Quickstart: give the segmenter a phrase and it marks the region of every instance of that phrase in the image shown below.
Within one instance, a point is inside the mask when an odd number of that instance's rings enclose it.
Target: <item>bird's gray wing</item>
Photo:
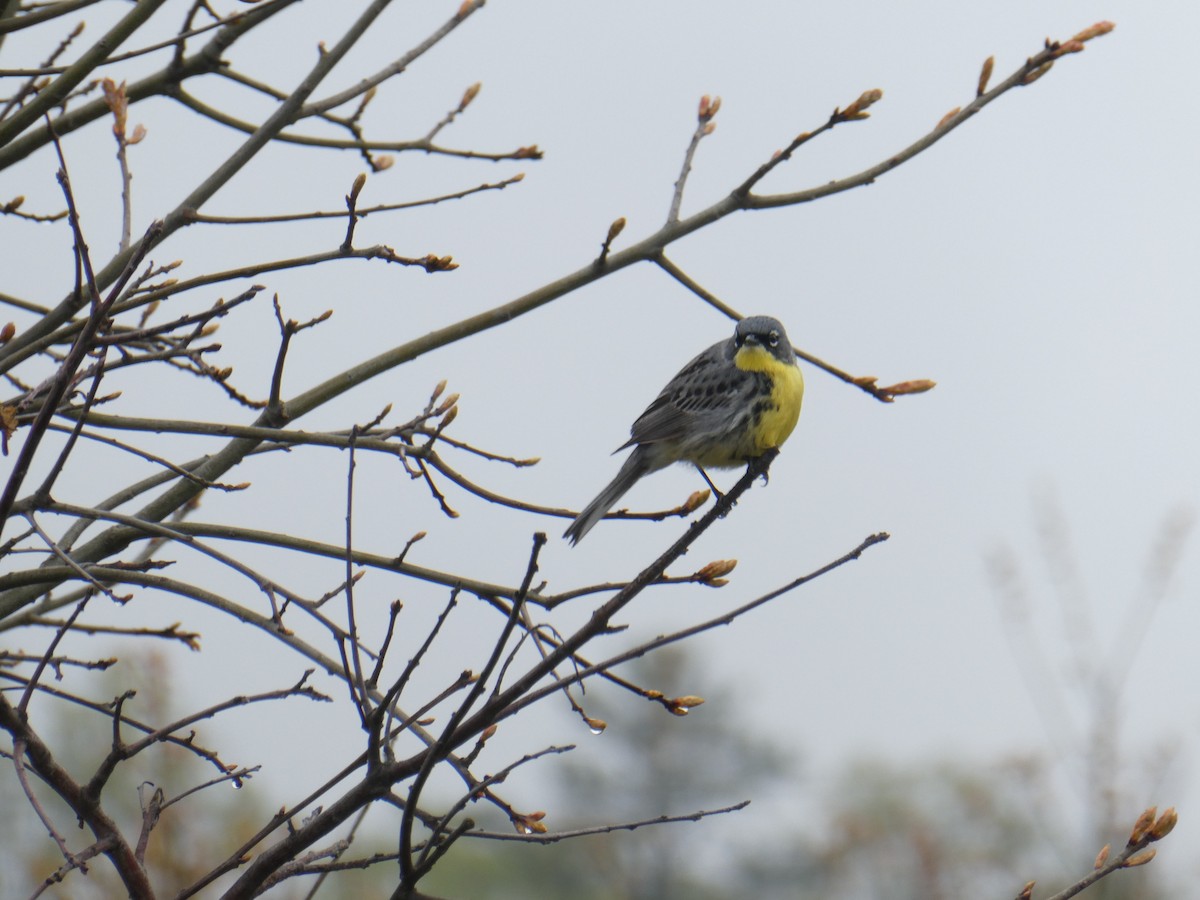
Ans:
[[[712,426],[709,421],[724,419],[722,411],[731,406],[741,408],[754,390],[754,375],[736,368],[733,363],[734,343],[731,338],[711,346],[688,363],[668,384],[631,426],[631,438],[619,450],[633,445],[680,441],[695,436],[697,430]]]

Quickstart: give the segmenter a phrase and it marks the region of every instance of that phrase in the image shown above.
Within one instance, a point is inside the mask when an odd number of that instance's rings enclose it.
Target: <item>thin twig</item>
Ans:
[[[425,199],[378,205],[356,209],[352,217],[363,219],[373,214],[424,207],[452,200],[465,198],[474,194],[494,190],[500,190],[524,180],[524,174],[519,174],[494,182],[481,184],[474,187]],[[303,213],[245,216],[223,216],[195,213],[190,217],[193,222],[206,224],[251,225],[294,222],[335,218],[344,218],[351,215],[348,211],[330,210]]]
[[[560,832],[532,833],[515,833],[474,831],[466,833],[468,837],[489,840],[549,844],[578,837],[627,830],[631,831],[643,827],[689,821],[697,821],[708,817],[740,811],[750,805],[749,799],[738,803],[712,810],[699,810],[692,813],[676,815],[664,815],[638,821],[589,827]]]
[[[78,616],[82,612],[91,596],[90,592],[80,600],[71,614],[57,631],[28,681],[17,708],[17,714],[24,719],[27,715],[29,703],[41,677],[54,655],[55,650]]]
[[[380,757],[380,749],[384,745],[383,734],[390,733],[394,706],[407,685],[411,677],[440,632],[451,611],[455,608],[461,590],[456,586],[450,593],[447,603],[439,615],[432,628],[427,632],[423,641],[414,654],[408,661],[400,676],[387,692],[374,713],[375,720],[369,733],[368,754],[370,759],[378,761]]]
[[[368,696],[363,673],[353,589],[356,580],[353,570],[353,520],[354,476],[357,463],[355,442],[357,435],[357,427],[351,428],[346,485],[346,505],[344,525],[345,533],[345,552],[344,559],[345,573],[344,594],[346,603],[347,629],[346,641],[340,643],[342,647],[349,643],[349,661],[345,673],[345,680],[350,691],[351,701],[359,716],[362,727],[367,730],[370,713]]]
[[[130,144],[139,142],[145,130],[136,130],[133,136],[127,135],[128,100],[124,83],[117,85],[113,80],[106,78],[101,82],[106,102],[113,113],[114,123],[112,129],[117,148],[116,152],[122,184],[121,197],[122,218],[121,236],[118,247],[118,253],[126,252],[131,245],[132,237],[132,176],[129,167],[127,149]]]
[[[707,94],[700,99],[698,114],[698,121],[686,150],[681,171],[676,181],[666,222],[668,226],[678,223],[684,191],[695,153],[701,140],[715,129],[715,122],[712,121],[721,104],[720,98],[711,99]]]
[[[65,840],[55,827],[29,783],[25,766],[26,742],[23,738],[15,737],[13,743],[13,750],[12,757],[18,780],[28,802],[42,823],[47,832],[57,845],[61,854],[69,862],[73,861],[73,857]],[[86,873],[86,866],[79,865]]]

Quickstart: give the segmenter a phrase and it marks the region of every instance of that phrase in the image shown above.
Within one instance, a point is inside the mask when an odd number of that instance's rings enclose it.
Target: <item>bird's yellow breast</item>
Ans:
[[[734,363],[738,368],[746,371],[761,372],[769,376],[772,384],[769,407],[765,409],[755,425],[753,439],[758,446],[758,452],[780,447],[790,435],[797,424],[802,405],[804,390],[803,378],[798,366],[781,361],[764,348],[756,346],[744,346],[735,354]]]

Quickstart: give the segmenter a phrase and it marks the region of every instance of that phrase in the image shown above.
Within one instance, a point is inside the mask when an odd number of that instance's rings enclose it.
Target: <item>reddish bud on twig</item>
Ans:
[[[126,130],[127,113],[128,107],[125,81],[119,85],[110,78],[105,78],[100,81],[106,104],[114,116],[113,133],[119,138],[123,138]]]
[[[961,111],[961,107],[955,107],[944,115],[938,123],[937,128],[941,128],[957,116]]]
[[[1157,816],[1157,806],[1151,806],[1144,811],[1139,817],[1134,825],[1127,843],[1127,847],[1140,843],[1147,834],[1154,823]]]
[[[983,64],[977,86],[977,96],[980,96],[986,92],[988,83],[993,72],[994,64],[994,56],[989,56]]]
[[[7,322],[0,331],[0,344],[5,344],[15,336],[16,330],[15,322]]]
[[[1147,864],[1155,857],[1157,851],[1153,848],[1149,848],[1129,858],[1122,866],[1126,868],[1135,867]]]
[[[349,203],[355,203],[365,184],[367,177],[365,173],[359,173],[354,180],[349,197]]]
[[[438,257],[432,254],[429,254],[419,260],[420,264],[430,273],[440,271],[450,271],[459,268],[457,264],[453,262],[452,256]]]
[[[721,103],[720,97],[712,98],[708,95],[703,95],[699,103],[698,118],[701,122],[709,121],[719,110]]]
[[[5,456],[8,452],[8,441],[17,430],[17,411],[15,406],[3,405],[0,408],[0,437],[2,445],[0,448]]]
[[[1101,21],[1078,33],[1070,39],[1072,42],[1077,41],[1083,43],[1098,37],[1109,33],[1115,28],[1115,24],[1109,21]]]
[[[1106,844],[1098,853],[1095,859],[1093,869],[1097,870],[1101,869],[1107,861],[1111,850],[1111,845]]]
[[[541,159],[544,154],[535,144],[524,147],[520,147],[514,153],[512,158],[517,159]]]
[[[446,412],[457,403],[461,395],[457,392],[450,395],[434,410],[433,415],[438,416]]]
[[[596,266],[602,266],[606,263],[611,247],[613,241],[624,229],[626,222],[625,217],[619,217],[611,223],[604,241],[603,241],[600,253],[596,261]]]
[[[1032,892],[1036,882],[1030,880],[1024,887],[1015,900],[1031,900],[1032,896]]]
[[[607,727],[607,723],[603,720],[597,718],[585,717],[585,721],[588,726],[593,732],[598,733],[603,732]]]
[[[1174,828],[1178,820],[1178,816],[1174,806],[1165,810],[1150,829],[1148,833],[1151,840],[1156,841],[1160,840],[1171,832]]]
[[[689,513],[696,510],[706,502],[710,496],[710,491],[706,489],[693,492],[684,503],[680,509],[685,513]]]
[[[937,382],[927,379],[920,379],[902,382],[877,389],[882,392],[896,396],[926,392],[936,387]],[[864,382],[872,385],[876,379],[872,378]],[[855,379],[857,384],[860,379]]]
[[[867,108],[873,105],[882,98],[883,92],[878,89],[872,89],[864,92],[849,106],[844,110],[835,110],[834,118],[841,121],[850,121],[868,118]]]
[[[1030,85],[1047,73],[1053,67],[1053,61],[1049,61],[1030,72],[1020,81],[1023,86]]]
[[[374,171],[379,172],[389,169],[394,163],[394,157],[385,154],[371,157],[371,164]]]
[[[480,91],[482,86],[481,82],[476,82],[467,88],[458,106],[458,112],[464,111],[476,97]]]
[[[536,833],[541,834],[546,833],[548,829],[541,820],[546,814],[540,811],[535,813],[525,814],[513,813],[511,820],[517,831],[524,834]]]
[[[6,204],[4,205],[3,210],[5,212],[13,212],[19,209],[26,199],[24,195],[18,195]]]
[[[871,89],[862,94],[855,104],[861,111],[877,102],[882,98],[883,94],[882,90],[878,89]]]
[[[1058,58],[1066,54],[1082,52],[1086,46],[1080,41],[1071,40],[1058,45],[1053,52],[1053,58]]]
[[[726,582],[723,577],[731,572],[737,566],[737,560],[733,559],[716,560],[707,564],[695,573],[695,578],[702,583],[709,584],[713,586],[723,586]]]
[[[703,704],[705,702],[703,698],[692,695],[689,695],[666,700],[666,709],[674,715],[682,717],[688,715],[691,709]]]

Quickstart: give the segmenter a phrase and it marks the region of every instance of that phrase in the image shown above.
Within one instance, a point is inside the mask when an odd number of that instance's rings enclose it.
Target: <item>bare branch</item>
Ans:
[[[0,726],[13,736],[15,747],[19,741],[23,746],[30,765],[91,830],[99,842],[104,845],[103,853],[111,861],[130,897],[148,900],[152,900],[154,893],[145,871],[136,859],[133,849],[124,841],[116,824],[100,807],[95,798],[89,797],[67,772],[56,761],[50,750],[29,726],[26,716],[12,707],[4,694],[0,691]]]
[[[1135,867],[1149,863],[1154,857],[1156,850],[1148,849],[1150,844],[1162,839],[1174,829],[1177,818],[1174,808],[1170,808],[1157,817],[1157,808],[1151,807],[1139,819],[1125,847],[1114,856],[1110,857],[1107,845],[1097,858],[1093,871],[1072,885],[1050,896],[1045,900],[1068,900],[1102,879],[1121,869]],[[1029,882],[1022,893],[1026,900],[1032,896],[1033,883]]]
[[[701,820],[708,817],[741,811],[750,805],[750,801],[746,800],[729,806],[711,810],[699,810],[691,813],[678,815],[664,815],[639,821],[595,826],[559,832],[531,833],[515,833],[472,831],[467,833],[467,837],[489,840],[549,844],[578,837],[626,830],[630,831],[649,826]]]

